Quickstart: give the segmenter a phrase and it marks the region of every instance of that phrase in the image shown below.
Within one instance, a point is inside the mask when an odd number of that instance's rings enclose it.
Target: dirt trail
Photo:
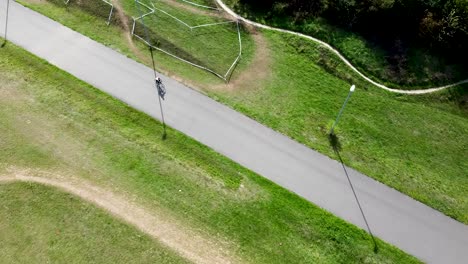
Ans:
[[[241,70],[234,74],[234,76],[229,83],[219,85],[212,87],[216,90],[226,90],[233,91],[240,88],[245,89],[255,89],[257,85],[261,85],[261,81],[269,78],[272,74],[271,69],[271,65],[272,61],[271,56],[271,51],[265,38],[262,34],[256,33],[254,29],[249,29],[252,37],[255,43],[255,49],[254,56],[252,60],[246,68]]]
[[[249,88],[260,80],[264,80],[270,76],[270,63],[271,65],[270,51],[267,42],[261,34],[255,33],[255,28],[246,23],[247,30],[251,31],[256,47],[255,55],[249,66],[227,84],[216,85],[208,88],[216,90],[218,89],[229,90],[234,90],[238,87],[249,87]],[[128,17],[125,14],[119,0],[113,0],[117,16],[121,22],[125,37],[131,50],[138,58],[146,63],[149,63],[148,56],[135,46],[132,36]],[[233,19],[225,12],[220,12],[205,10],[172,0],[159,0],[162,2],[176,8],[180,8],[195,14],[229,19]],[[170,72],[165,71],[164,73],[199,90],[204,90],[198,88],[197,85],[182,79]]]
[[[144,55],[135,45],[133,41],[132,34],[129,25],[129,20],[127,16],[125,14],[119,0],[113,0],[112,3],[114,4],[115,8],[115,12],[120,21],[122,25],[122,29],[124,30],[124,34],[130,49],[139,59],[145,62],[149,62],[147,56]]]
[[[77,196],[106,210],[115,216],[136,227],[141,231],[158,240],[190,261],[197,263],[240,263],[239,259],[230,254],[227,249],[201,235],[182,226],[174,219],[160,212],[150,211],[126,198],[101,187],[96,186],[89,182],[79,179],[75,179],[71,180],[51,173],[28,170],[23,170],[15,168],[9,168],[6,174],[0,176],[0,182],[6,183],[18,181],[25,182],[32,182],[55,187]]]
[[[253,60],[246,69],[244,69],[227,84],[222,84],[209,87],[209,89],[218,90],[228,90],[232,91],[241,87],[245,87],[249,89],[253,86],[259,84],[259,80],[263,80],[271,76],[271,72],[270,68],[271,62],[270,50],[266,41],[262,34],[257,33],[255,27],[248,24],[243,24],[247,29],[251,33],[256,46]],[[227,13],[223,11],[222,12],[218,12],[210,10],[206,10],[172,0],[160,0],[160,1],[173,7],[180,8],[198,15],[203,15],[222,18],[232,20],[232,17]],[[191,86],[195,86],[192,83]],[[199,90],[201,89],[195,88]]]

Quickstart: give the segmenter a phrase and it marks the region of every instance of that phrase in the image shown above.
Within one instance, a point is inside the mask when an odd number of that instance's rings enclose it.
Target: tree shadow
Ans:
[[[334,152],[338,158],[339,162],[340,162],[347,179],[354,196],[357,204],[360,210],[362,216],[372,240],[374,248],[373,247],[374,253],[378,253],[379,248],[374,236],[371,230],[364,212],[353,185],[349,174],[346,167],[340,154],[340,152],[342,149],[342,145],[340,141],[338,136],[334,133],[329,133],[328,135],[328,139],[331,147],[333,148]]]

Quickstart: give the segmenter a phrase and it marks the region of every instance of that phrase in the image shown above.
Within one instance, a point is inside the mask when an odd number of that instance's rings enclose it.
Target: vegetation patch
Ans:
[[[126,6],[134,18],[138,17],[138,23],[135,24],[133,33],[139,38],[151,45],[180,59],[212,71],[222,78],[227,78],[229,74],[237,62],[242,49],[242,39],[246,35],[241,33],[240,28],[236,22],[219,16],[216,11],[211,14],[206,11],[201,14],[172,6],[164,2],[141,1],[143,2],[132,9],[128,3]]]
[[[394,0],[376,1],[349,1],[331,0],[327,1],[281,0],[276,1],[270,0],[255,1],[247,0],[225,0],[239,14],[252,20],[275,27],[287,29],[306,34],[324,41],[335,47],[363,73],[375,80],[396,88],[413,89],[449,84],[468,78],[466,73],[468,68],[466,46],[468,42],[468,6],[466,1],[453,0],[447,1],[425,1],[421,0],[409,1]]]
[[[155,1],[143,0],[139,6],[133,0],[121,0],[116,2],[112,13],[109,5],[102,1],[94,1],[90,0],[78,1],[72,0],[67,4],[60,0],[49,0],[43,3],[28,3],[51,15],[52,18],[63,24],[79,31],[85,30],[91,37],[99,39],[115,33],[115,31],[127,31],[136,35],[128,41],[124,38],[118,38],[114,36],[107,41],[114,41],[108,44],[122,46],[141,59],[149,64],[150,55],[148,51],[149,47],[139,41],[142,40],[165,52],[156,52],[156,62],[158,67],[163,64],[167,71],[172,67],[163,62],[170,59],[175,65],[186,64],[183,60],[190,63],[184,66],[188,69],[192,68],[191,63],[210,70],[229,79],[231,70],[236,69],[234,63],[238,57],[241,46],[245,47],[242,52],[246,61],[240,64],[240,68],[247,64],[251,54],[252,41],[248,33],[242,26],[238,27],[236,22],[214,10],[206,9],[199,11],[197,7],[186,3],[179,3],[172,1]],[[95,23],[102,23],[99,31],[93,28]],[[73,16],[82,17],[81,23],[75,22]],[[111,13],[109,29],[104,28]],[[145,15],[150,11],[149,7],[153,9],[154,13]],[[198,73],[202,69],[191,69]],[[172,55],[181,59],[176,61]],[[134,19],[143,16],[134,23]],[[207,71],[204,75],[212,74]]]
[[[6,263],[46,263],[50,262],[59,263],[130,263],[134,262],[143,263],[188,263],[185,260],[139,231],[115,219],[104,211],[73,196],[43,185],[28,183],[0,183],[0,239],[2,243],[0,250],[0,259]]]
[[[214,0],[179,0],[177,1],[182,2],[190,4],[194,4],[203,5],[203,6],[216,8],[216,6],[213,1]],[[203,8],[202,6],[201,8]]]

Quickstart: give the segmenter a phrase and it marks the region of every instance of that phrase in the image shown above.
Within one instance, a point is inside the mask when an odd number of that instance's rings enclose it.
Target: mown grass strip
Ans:
[[[189,263],[175,253],[134,228],[117,220],[102,210],[74,196],[40,184],[24,183],[0,183],[0,239],[2,243],[0,250],[0,259],[5,263],[116,263]]]

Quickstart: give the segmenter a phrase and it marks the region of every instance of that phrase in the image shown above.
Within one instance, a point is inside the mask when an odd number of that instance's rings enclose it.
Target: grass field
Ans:
[[[395,248],[379,240],[379,253],[374,253],[372,240],[365,232],[329,214],[306,201],[232,162],[204,146],[169,128],[166,141],[161,140],[162,126],[147,116],[106,95],[11,44],[7,44],[0,54],[0,63],[10,70],[0,72],[1,87],[0,104],[0,147],[4,154],[0,156],[0,174],[12,166],[61,173],[64,179],[80,178],[131,197],[148,208],[163,209],[173,214],[178,221],[216,239],[229,240],[228,247],[242,258],[254,263],[308,263],[312,262],[333,263],[413,263],[418,261]]]
[[[357,68],[367,76],[379,82],[396,88],[413,89],[417,89],[452,83],[468,78],[466,62],[454,62],[444,58],[443,56],[432,53],[429,50],[414,46],[408,47],[399,55],[392,54],[381,46],[368,40],[356,33],[334,26],[322,18],[311,18],[298,23],[294,17],[283,15],[274,15],[252,10],[245,6],[238,0],[227,0],[223,1],[227,4],[242,16],[258,22],[272,26],[291,30],[309,35],[324,41],[336,48]],[[393,47],[393,51],[404,48]]]
[[[144,18],[145,25],[148,27],[148,34],[150,39],[150,43],[155,46],[196,64],[213,70],[217,73],[223,76],[227,73],[233,63],[238,56],[240,47],[236,23],[223,17],[218,17],[218,12],[211,12],[213,16],[199,14],[171,6],[163,2],[154,2],[155,9],[155,13]],[[124,9],[133,17],[137,17],[149,11],[142,6],[139,11],[134,9],[136,9],[134,1],[122,1]],[[145,31],[141,19],[135,28],[135,32],[141,37],[145,38]],[[225,22],[232,22],[227,24],[221,24],[190,29],[188,26],[194,27],[197,26]],[[248,39],[248,35],[244,31],[241,35],[241,39]],[[140,1],[151,7],[150,1]],[[177,21],[173,16],[182,21]],[[186,22],[188,25],[181,24]]]
[[[163,1],[153,1],[143,0],[139,2],[151,7],[153,3],[157,9],[155,13],[144,17],[136,23],[135,33],[145,39],[149,38],[151,44],[188,61],[210,69],[224,76],[238,55],[239,51],[239,44],[236,23],[232,23],[191,29],[169,16],[173,16],[192,26],[231,21],[222,16],[216,11],[198,8],[182,2],[177,6],[185,6],[187,9],[175,8]],[[24,2],[40,12],[45,13],[55,20],[96,40],[112,47],[131,57],[147,64],[151,63],[148,47],[136,38],[132,38],[130,34],[133,24],[133,19],[150,11],[142,5],[136,6],[133,0],[122,0],[116,3],[116,7],[109,26],[105,23],[109,15],[109,6],[100,1],[72,1],[66,6],[62,0],[50,0],[45,2]],[[221,83],[222,81],[210,73],[177,60],[161,52],[156,52],[156,66],[168,74],[175,72],[180,76],[198,83]],[[237,69],[245,68],[249,64],[253,51],[253,42],[247,31],[241,26],[242,51],[243,55]],[[143,20],[147,27],[146,31],[143,26]],[[117,10],[125,10],[121,13]]]
[[[122,223],[103,211],[73,196],[42,185],[27,183],[0,183],[0,239],[2,243],[0,250],[0,258],[2,263],[188,263],[175,253],[145,235],[134,228]]]
[[[468,144],[464,137],[468,132],[467,85],[431,95],[417,96],[394,95],[380,90],[368,84],[351,72],[347,66],[329,52],[308,41],[292,36],[269,32],[259,32],[259,36],[264,36],[268,52],[263,55],[270,59],[263,63],[262,71],[267,72],[261,78],[257,71],[252,79],[237,83],[234,75],[234,89],[222,89],[210,75],[170,60],[162,61],[164,66],[179,74],[188,83],[194,83],[213,98],[224,103],[270,127],[302,143],[336,159],[331,149],[326,134],[345,98],[350,84],[355,83],[358,89],[352,99],[338,128],[343,149],[342,154],[346,164],[464,223],[468,223],[468,200],[465,195],[468,191],[468,162],[464,157],[468,156]],[[97,20],[75,25],[74,20],[86,15],[78,10],[68,13],[52,5],[44,3],[28,5],[68,25],[77,26],[84,34],[99,35],[93,27]],[[113,33],[109,31],[109,37],[116,38]],[[240,68],[237,74],[243,74]],[[162,60],[168,59],[160,56]]]
[[[209,7],[215,7],[216,9],[216,6],[212,0],[186,0],[188,1],[176,0],[180,2],[191,3],[202,5]]]

